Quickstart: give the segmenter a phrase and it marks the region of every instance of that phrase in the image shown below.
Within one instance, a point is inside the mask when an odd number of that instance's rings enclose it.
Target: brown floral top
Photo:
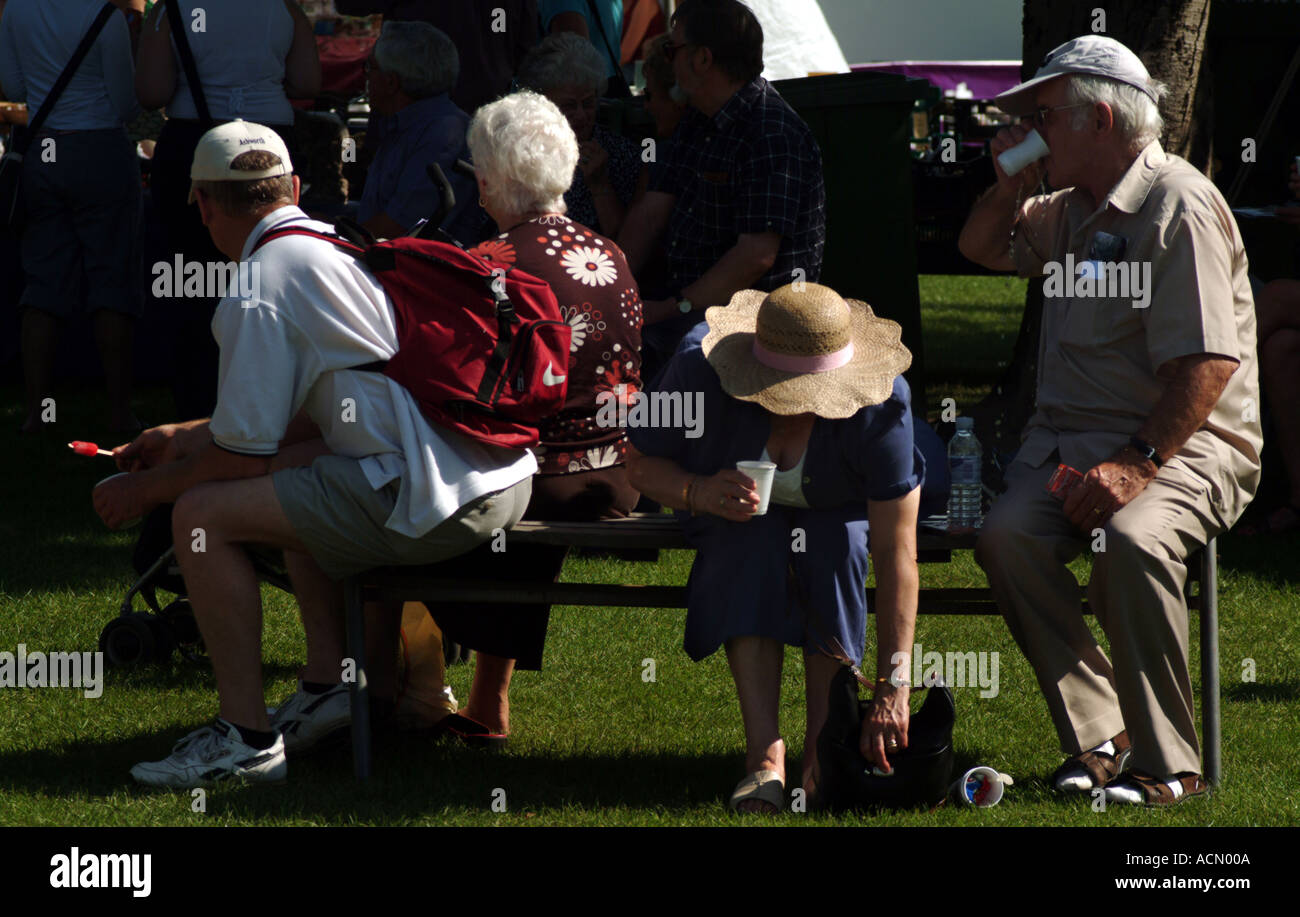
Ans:
[[[541,423],[541,445],[535,449],[541,474],[560,474],[592,470],[624,463],[627,441],[622,427],[600,425],[597,414],[604,402],[603,418],[627,416],[599,393],[610,392],[622,403],[641,388],[640,367],[642,305],[635,280],[617,244],[565,216],[551,215],[527,221],[471,249],[474,253],[505,266],[514,266],[549,282],[556,296],[563,316],[572,329],[566,404],[561,412]]]

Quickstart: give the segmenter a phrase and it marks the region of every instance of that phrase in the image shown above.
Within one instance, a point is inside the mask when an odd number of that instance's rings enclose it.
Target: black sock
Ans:
[[[236,728],[246,745],[258,750],[266,750],[275,744],[278,735],[273,731],[260,731],[236,724]]]
[[[338,683],[332,684],[311,682],[304,680],[302,683],[302,689],[307,693],[314,695],[319,695],[338,687]]]
[[[372,697],[370,700],[371,717],[374,722],[383,722],[393,717],[396,711],[396,705],[394,700],[390,698],[378,698]]]

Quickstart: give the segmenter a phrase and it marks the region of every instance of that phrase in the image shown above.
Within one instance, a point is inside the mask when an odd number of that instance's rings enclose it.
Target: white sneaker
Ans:
[[[129,771],[136,781],[151,786],[177,788],[206,787],[233,778],[253,782],[281,783],[287,778],[287,768],[284,739],[277,735],[275,744],[267,749],[256,749],[246,744],[237,728],[219,717],[213,725],[205,726],[188,734],[173,747],[172,754],[164,760],[137,764]]]
[[[321,694],[312,694],[304,691],[300,679],[297,691],[278,707],[271,716],[271,726],[283,735],[287,754],[294,755],[306,751],[351,724],[351,706],[348,686],[342,683]]]

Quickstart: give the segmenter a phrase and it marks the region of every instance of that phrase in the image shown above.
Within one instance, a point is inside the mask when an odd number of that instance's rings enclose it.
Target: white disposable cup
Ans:
[[[118,528],[123,529],[133,527],[139,524],[141,520],[140,516],[126,521]],[[109,481],[127,474],[129,472],[121,472],[109,476],[96,483],[95,488]]]
[[[767,512],[773,479],[776,469],[776,464],[771,462],[757,461],[741,461],[736,464],[737,469],[747,475],[754,480],[760,499],[755,515],[762,515]]]
[[[1021,171],[1030,164],[1048,154],[1049,148],[1037,130],[1031,130],[1025,140],[1001,153],[997,158],[999,164],[1006,175],[1013,176]]]
[[[953,795],[963,804],[974,807],[991,807],[997,805],[1004,793],[1005,788],[1001,773],[987,766],[978,766],[967,770],[951,789]]]

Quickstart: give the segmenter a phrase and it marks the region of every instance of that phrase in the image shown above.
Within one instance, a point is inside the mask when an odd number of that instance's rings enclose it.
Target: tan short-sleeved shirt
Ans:
[[[1044,314],[1039,356],[1037,410],[1027,426],[1017,458],[1037,468],[1057,449],[1063,461],[1084,472],[1114,454],[1150,417],[1167,386],[1157,372],[1170,359],[1204,353],[1226,356],[1240,362],[1208,420],[1167,464],[1190,471],[1207,482],[1214,505],[1228,526],[1240,515],[1258,487],[1262,439],[1256,351],[1256,322],[1243,242],[1229,207],[1213,184],[1183,159],[1166,154],[1155,141],[1146,147],[1096,210],[1073,188],[1035,197],[1024,203],[1011,253],[1021,276],[1046,276]],[[1107,282],[1090,292],[1074,283],[1064,270],[1089,261],[1127,262],[1127,281],[1118,269],[1093,269]]]

